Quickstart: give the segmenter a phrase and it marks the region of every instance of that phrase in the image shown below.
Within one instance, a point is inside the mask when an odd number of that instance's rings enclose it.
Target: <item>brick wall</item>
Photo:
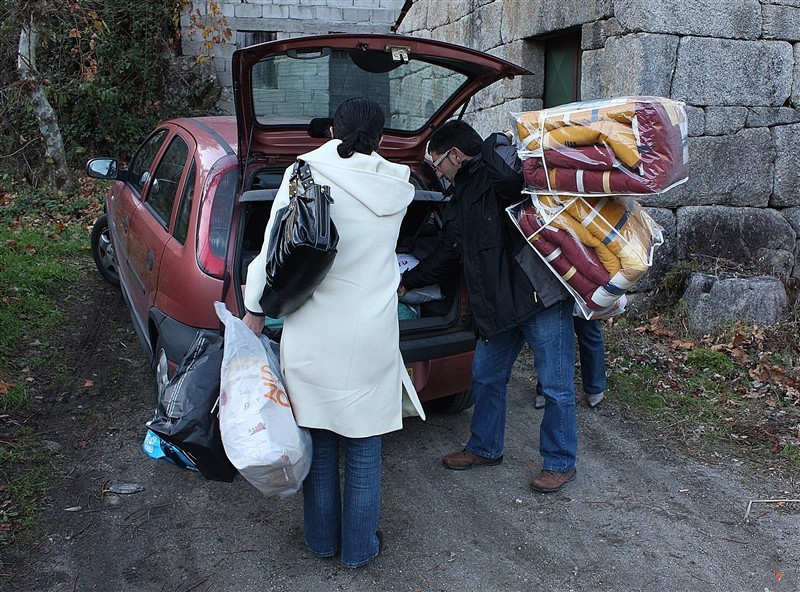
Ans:
[[[232,78],[230,70],[231,57],[236,47],[237,33],[274,31],[279,39],[308,35],[335,33],[389,33],[400,12],[405,0],[217,0],[230,27],[234,34],[230,43],[218,45],[212,48],[217,75],[224,88],[222,97],[216,106],[224,113],[234,114],[232,99]],[[183,55],[201,55],[205,53],[202,47],[202,40],[196,34],[193,39],[188,36],[189,17],[184,13],[181,22],[184,32],[182,45]],[[192,6],[208,15],[207,2],[195,0]]]

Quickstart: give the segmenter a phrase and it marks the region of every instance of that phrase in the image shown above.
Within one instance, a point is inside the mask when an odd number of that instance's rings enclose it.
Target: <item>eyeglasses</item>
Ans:
[[[440,165],[446,158],[449,154],[453,148],[450,148],[437,159],[436,160],[432,162],[432,166],[434,169],[438,169]]]

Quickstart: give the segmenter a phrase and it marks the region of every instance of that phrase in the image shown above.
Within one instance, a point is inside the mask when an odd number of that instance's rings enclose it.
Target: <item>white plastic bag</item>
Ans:
[[[440,288],[439,283],[411,290],[408,290],[404,296],[399,297],[399,302],[409,305],[416,305],[428,302],[443,300],[445,297]],[[406,271],[415,268],[419,263],[419,259],[413,255],[406,253],[398,253],[396,254],[401,275]]]
[[[225,326],[224,337],[224,352],[221,371],[220,402],[219,418],[222,441],[227,457],[244,478],[267,496],[288,495],[299,490],[310,468],[311,458],[311,437],[307,430],[297,425],[282,380],[277,358],[266,338],[260,339],[238,318],[232,315],[222,302],[215,302],[214,306],[218,316]]]

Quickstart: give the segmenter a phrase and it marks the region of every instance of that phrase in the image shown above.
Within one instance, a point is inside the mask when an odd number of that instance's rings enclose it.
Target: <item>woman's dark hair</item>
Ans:
[[[355,97],[341,103],[334,114],[333,129],[333,138],[343,140],[337,148],[338,154],[343,158],[349,158],[356,152],[369,155],[378,148],[383,131],[385,116],[383,110],[379,104],[367,97]]]

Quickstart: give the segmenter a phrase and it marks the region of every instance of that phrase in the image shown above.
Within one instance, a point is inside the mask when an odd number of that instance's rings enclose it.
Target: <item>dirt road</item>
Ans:
[[[73,385],[60,385],[62,396],[52,407],[48,439],[62,446],[53,459],[67,474],[53,491],[44,540],[14,577],[0,581],[4,589],[44,592],[101,590],[130,592],[393,590],[408,592],[457,591],[800,591],[800,504],[753,503],[745,520],[750,500],[800,499],[800,481],[725,454],[705,453],[708,462],[694,460],[648,426],[626,420],[612,398],[594,411],[579,404],[580,446],[578,477],[559,494],[534,494],[526,487],[532,470],[540,468],[537,448],[540,411],[534,410],[530,393],[531,360],[522,358],[511,382],[505,462],[499,466],[454,473],[441,467],[440,456],[462,447],[468,435],[470,412],[407,421],[405,429],[384,438],[382,522],[387,545],[379,559],[358,570],[343,569],[335,559],[321,560],[308,555],[303,545],[301,496],[270,500],[242,479],[232,484],[205,481],[196,475],[150,459],[140,451],[144,422],[150,417],[154,388],[118,293],[98,280],[75,305],[77,322],[72,345],[65,344],[62,352],[74,359]],[[122,483],[141,486],[137,493],[117,494],[110,491]]]

